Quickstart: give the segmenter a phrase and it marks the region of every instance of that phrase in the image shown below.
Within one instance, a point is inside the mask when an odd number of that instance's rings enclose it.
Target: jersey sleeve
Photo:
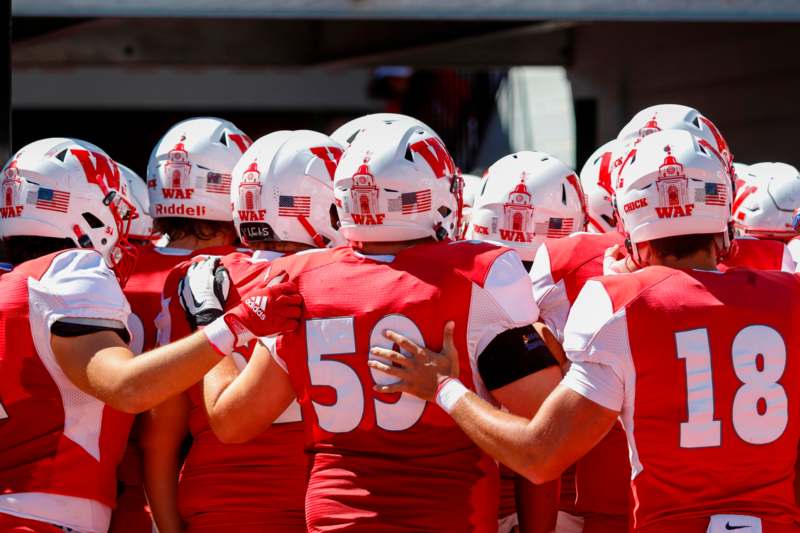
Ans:
[[[610,296],[601,281],[589,280],[580,292],[571,310],[564,332],[564,348],[568,358],[573,363],[562,384],[596,403],[610,409],[623,412],[633,407],[635,375],[628,334],[627,321],[624,307],[615,311]]]
[[[564,341],[564,329],[571,306],[568,296],[564,280],[555,280],[551,268],[551,261],[547,243],[543,243],[538,249],[531,269],[530,276],[532,282],[534,298],[539,309],[540,320],[543,321],[560,342]]]
[[[497,257],[494,261],[482,286],[473,283],[467,330],[467,340],[470,363],[474,375],[482,375],[477,362],[480,355],[498,335],[504,332],[530,325],[538,319],[538,308],[533,298],[530,279],[516,251],[508,251]],[[489,392],[485,389],[479,392]]]
[[[57,321],[75,325],[84,325],[96,329],[128,330],[127,326],[130,308],[113,271],[108,267],[100,254],[91,250],[70,250],[55,256],[46,272],[38,279],[29,278],[29,287],[31,302],[30,313],[45,316],[48,331]]]

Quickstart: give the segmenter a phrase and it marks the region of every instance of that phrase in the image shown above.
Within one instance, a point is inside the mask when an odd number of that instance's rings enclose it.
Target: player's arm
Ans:
[[[160,533],[181,533],[183,526],[177,505],[178,491],[178,479],[181,463],[181,446],[188,432],[188,420],[190,408],[189,400],[186,394],[179,394],[144,414],[140,442],[143,452],[143,468],[145,488],[153,518]]]
[[[202,262],[193,268],[198,274],[192,281],[184,284],[185,294],[200,313],[209,312],[221,315],[206,328],[175,342],[135,357],[118,332],[113,329],[74,331],[67,331],[75,326],[73,317],[67,314],[61,318],[62,326],[58,326],[58,320],[52,327],[51,346],[57,361],[68,378],[81,390],[122,411],[136,413],[152,408],[195,383],[224,356],[230,354],[236,344],[258,335],[267,335],[296,328],[301,311],[302,300],[293,285],[287,282],[258,288],[251,295],[258,300],[258,306],[243,302],[223,315],[224,297],[219,294],[219,263],[217,258],[215,263]],[[118,284],[108,288],[96,283],[102,289],[119,291]],[[108,274],[100,272],[96,278],[110,278]],[[118,327],[123,330],[125,321],[121,320]]]
[[[411,355],[405,356],[391,350],[372,348],[373,353],[394,363],[391,367],[375,359],[368,362],[369,366],[399,378],[398,382],[388,385],[375,385],[375,391],[385,393],[408,392],[428,401],[437,402],[475,443],[492,456],[535,483],[542,483],[556,479],[564,470],[587,452],[610,430],[619,412],[596,403],[563,385],[559,385],[547,398],[532,420],[500,410],[465,388],[453,376],[458,375],[458,356],[453,339],[454,324],[449,322],[445,329],[445,348],[441,354],[419,347],[401,335],[388,331],[385,335]]]
[[[288,407],[295,398],[295,393],[287,373],[271,354],[269,350],[259,342],[245,368],[239,373],[232,358],[228,357],[204,379],[204,399],[210,425],[216,436],[224,443],[246,442],[266,430]]]

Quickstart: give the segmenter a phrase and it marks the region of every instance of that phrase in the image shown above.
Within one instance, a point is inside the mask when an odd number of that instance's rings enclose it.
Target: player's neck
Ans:
[[[433,238],[425,238],[408,241],[388,242],[350,242],[350,244],[355,250],[368,255],[393,255],[405,249],[421,244],[434,242]]]
[[[190,235],[185,236],[179,239],[169,241],[168,247],[173,248],[193,250],[197,250],[205,248],[223,246],[229,246],[233,244],[233,240],[231,234],[224,232],[219,232],[207,239],[198,239],[196,236]]]
[[[669,256],[665,258],[661,258],[656,256],[651,257],[649,261],[649,265],[659,265],[677,269],[717,270],[717,262],[715,254],[709,251],[701,250],[689,256],[685,257],[679,259],[673,256]]]

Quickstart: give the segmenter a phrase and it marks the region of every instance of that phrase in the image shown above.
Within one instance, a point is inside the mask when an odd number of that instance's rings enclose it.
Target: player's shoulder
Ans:
[[[480,287],[485,287],[489,278],[528,277],[517,252],[509,248],[488,242],[469,240],[463,241],[448,241],[416,246],[408,251],[407,259],[413,258],[420,264],[432,265],[443,271],[452,271]]]
[[[556,273],[565,273],[576,269],[590,261],[602,256],[609,247],[624,244],[624,238],[619,232],[597,233],[579,232],[560,239],[547,239],[542,245],[547,254],[551,272]]]
[[[92,249],[75,248],[55,252],[26,262],[16,268],[15,272],[31,277],[42,280],[51,278],[64,280],[76,277],[95,277],[113,280],[116,284],[116,278],[112,270],[108,267],[100,253]]]
[[[591,278],[584,287],[585,292],[592,292],[601,291],[606,294],[614,312],[629,305],[637,299],[668,280],[672,281],[672,286],[676,283],[688,285],[697,282],[683,271],[661,266],[650,266],[632,273],[621,274]]]
[[[270,271],[275,272],[285,271],[293,278],[302,275],[307,272],[313,270],[336,264],[352,256],[352,249],[348,246],[340,246],[335,248],[326,248],[310,249],[284,256],[276,259],[270,262]]]

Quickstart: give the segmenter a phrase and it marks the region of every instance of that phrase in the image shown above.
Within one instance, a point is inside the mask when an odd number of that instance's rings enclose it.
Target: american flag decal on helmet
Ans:
[[[209,172],[207,175],[206,188],[207,192],[221,194],[229,194],[231,185],[231,175],[213,172]]]
[[[713,183],[705,182],[704,186],[695,190],[695,202],[702,202],[708,205],[725,206],[727,201],[727,188],[725,184],[719,183]]]

